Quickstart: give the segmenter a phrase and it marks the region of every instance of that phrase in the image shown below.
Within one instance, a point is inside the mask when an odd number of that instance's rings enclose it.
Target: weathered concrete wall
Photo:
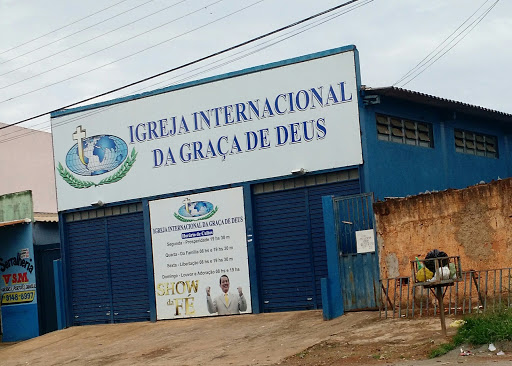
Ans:
[[[3,195],[0,196],[0,222],[6,222],[10,221],[27,219],[33,220],[33,215],[32,196],[31,191],[24,191],[15,193]]]
[[[431,249],[439,249],[451,256],[460,255],[462,270],[476,269],[475,270],[512,267],[512,179],[510,178],[459,190],[450,190],[375,203],[374,207],[381,273],[381,278],[411,275],[410,262],[417,256],[422,259]]]

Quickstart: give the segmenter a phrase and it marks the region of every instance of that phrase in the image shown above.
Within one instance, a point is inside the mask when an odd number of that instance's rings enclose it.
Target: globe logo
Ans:
[[[179,208],[177,213],[173,214],[178,220],[186,222],[200,220],[204,220],[209,218],[213,216],[217,211],[219,207],[214,206],[211,202],[205,201],[196,201],[194,202],[187,198],[183,201],[184,205]]]
[[[119,137],[111,135],[98,135],[80,139],[82,146],[82,157],[78,148],[78,143],[71,147],[66,156],[66,166],[74,173],[83,176],[94,176],[103,174],[111,171],[121,165],[128,155],[128,148],[126,143]]]

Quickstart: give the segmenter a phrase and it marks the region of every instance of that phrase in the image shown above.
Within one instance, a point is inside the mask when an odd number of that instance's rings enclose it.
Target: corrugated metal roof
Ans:
[[[56,213],[48,213],[34,212],[34,221],[37,222],[58,222],[58,214]]]
[[[495,119],[506,122],[512,122],[512,114],[507,113],[482,107],[444,98],[438,97],[423,93],[390,86],[392,87],[381,87],[379,88],[363,87],[364,95],[376,95],[387,96],[422,104],[438,107],[482,117]]]

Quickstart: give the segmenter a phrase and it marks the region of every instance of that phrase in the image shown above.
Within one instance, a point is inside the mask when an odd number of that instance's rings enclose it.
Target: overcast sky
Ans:
[[[41,114],[167,70],[239,43],[343,3],[343,1],[325,0],[91,0],[83,1],[55,0],[0,0],[0,122],[12,123]],[[406,85],[401,81],[396,86],[505,112],[512,113],[508,90],[512,77],[508,67],[512,62],[512,1],[499,0],[484,19],[480,18],[497,0],[360,0],[336,12],[318,19],[324,24],[308,23],[315,28],[291,28],[283,38],[275,36],[214,59],[88,103],[114,98],[188,81],[351,44],[355,44],[359,51],[362,84],[373,87],[391,86],[441,44],[432,60],[439,59]],[[49,129],[49,115],[20,126]],[[442,44],[455,31],[452,42]],[[334,14],[338,16],[326,22]]]

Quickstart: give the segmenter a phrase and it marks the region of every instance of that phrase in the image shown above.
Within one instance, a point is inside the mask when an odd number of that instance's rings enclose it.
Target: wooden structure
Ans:
[[[441,324],[443,337],[447,335],[446,330],[444,305],[443,301],[444,295],[448,286],[453,286],[454,283],[462,280],[462,273],[460,259],[459,255],[451,257],[441,257],[411,261],[411,265],[412,277],[414,286],[421,286],[432,291],[438,300]]]

